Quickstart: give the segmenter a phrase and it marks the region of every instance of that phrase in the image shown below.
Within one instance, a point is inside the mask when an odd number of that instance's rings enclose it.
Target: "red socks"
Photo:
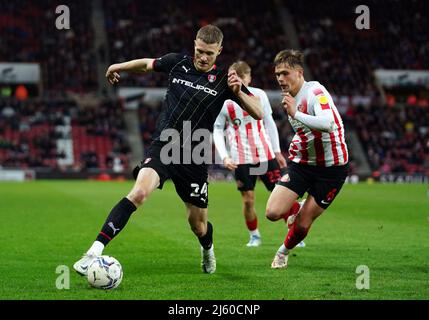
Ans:
[[[286,223],[289,216],[290,216],[298,213],[300,209],[300,205],[299,204],[296,200],[292,206],[289,211],[288,211],[282,216],[285,221]]]
[[[293,248],[305,238],[309,230],[310,229],[298,228],[295,222],[290,229],[285,239],[284,243],[285,247],[289,250]]]
[[[253,221],[247,221],[246,219],[246,224],[249,231],[252,231],[257,229],[257,227],[258,221],[256,217]]]

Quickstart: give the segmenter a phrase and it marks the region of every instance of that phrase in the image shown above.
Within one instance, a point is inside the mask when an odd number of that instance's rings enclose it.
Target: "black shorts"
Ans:
[[[265,186],[269,191],[273,190],[277,182],[280,178],[282,174],[280,173],[282,172],[276,159],[273,159],[266,162],[255,164],[244,164],[238,165],[235,171],[235,178],[237,185],[237,189],[241,191],[247,191],[254,190],[257,178],[259,176]],[[254,172],[250,172],[252,167],[257,174],[251,174]],[[261,171],[261,174],[258,174],[258,171]]]
[[[203,164],[199,165],[195,164],[163,164],[160,158],[160,152],[163,145],[156,144],[152,144],[147,157],[139,165],[134,168],[133,175],[135,180],[141,168],[151,168],[155,170],[159,176],[160,180],[160,184],[157,188],[162,189],[165,181],[171,179],[174,183],[177,194],[179,195],[183,202],[192,204],[200,208],[207,208],[208,204],[208,174],[207,165]]]
[[[287,168],[287,174],[283,175],[278,184],[286,187],[298,194],[300,198],[307,192],[314,197],[317,204],[322,208],[327,209],[341,189],[348,175],[349,170],[349,166],[348,164],[340,166],[322,167],[298,164],[294,162],[290,162]]]

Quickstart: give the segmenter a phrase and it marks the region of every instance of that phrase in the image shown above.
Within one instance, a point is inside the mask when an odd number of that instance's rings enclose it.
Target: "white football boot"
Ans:
[[[202,259],[201,263],[202,269],[204,273],[212,274],[215,272],[216,268],[216,259],[214,253],[214,248],[213,243],[211,247],[209,250],[205,250],[202,246],[201,249],[201,253]]]
[[[245,245],[248,247],[257,247],[261,245],[261,237],[256,235],[251,235],[250,238],[249,242]]]
[[[277,252],[275,256],[273,262],[272,260],[271,268],[276,269],[287,268],[288,264],[288,254],[284,254],[280,252]]]
[[[76,272],[82,276],[87,276],[88,272],[88,268],[91,263],[95,260],[97,256],[92,254],[85,253],[80,260],[77,261],[73,266],[73,268]]]

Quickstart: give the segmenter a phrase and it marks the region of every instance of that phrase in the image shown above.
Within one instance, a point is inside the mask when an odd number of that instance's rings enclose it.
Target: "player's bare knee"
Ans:
[[[254,206],[254,200],[252,199],[245,199],[243,202],[245,208],[249,210],[253,208]]]
[[[241,193],[243,194],[242,195],[243,203],[246,208],[253,208],[254,204],[254,195],[253,191],[245,191]]]
[[[202,237],[206,234],[207,230],[202,224],[196,225],[192,225],[191,223],[191,229],[194,234],[198,237]]]
[[[280,216],[279,212],[278,212],[273,208],[269,206],[267,206],[265,213],[266,218],[271,221],[275,221],[279,220],[279,216]]]
[[[137,206],[141,206],[145,201],[148,197],[148,192],[142,189],[138,188],[139,189],[135,189],[126,197],[128,198]]]

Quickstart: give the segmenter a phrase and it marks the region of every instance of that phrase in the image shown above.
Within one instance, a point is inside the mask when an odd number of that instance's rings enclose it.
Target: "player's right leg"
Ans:
[[[302,208],[294,221],[290,227],[287,235],[283,243],[278,250],[272,263],[272,268],[278,269],[279,268],[286,268],[288,261],[288,256],[290,251],[301,243],[302,243],[315,219],[323,213],[324,209],[317,204],[313,196],[309,195],[304,203]]]
[[[212,224],[208,220],[208,209],[203,207],[198,206],[190,203],[185,202],[186,207],[188,216],[188,221],[192,231],[197,237],[200,243],[201,247],[201,265],[203,273],[213,274],[216,270],[216,260],[214,252],[213,237],[213,228]]]
[[[247,247],[258,247],[261,243],[261,236],[258,227],[258,221],[254,205],[255,201],[255,196],[253,190],[241,191],[243,206],[243,213],[248,231],[249,229],[250,239],[248,243],[247,242]]]
[[[295,215],[300,209],[299,203],[297,203],[297,198],[302,197],[311,185],[311,176],[305,175],[300,167],[293,163],[291,163],[287,169],[288,173],[284,175],[277,184],[270,196],[270,197],[267,203],[266,212],[266,217],[270,220],[275,221],[285,216],[285,212],[289,213],[297,206]],[[277,252],[272,263],[272,268],[286,268],[288,261],[288,251],[282,245]]]
[[[266,217],[271,220],[275,221],[281,218],[283,213],[290,210],[290,209],[295,202],[299,195],[290,189],[280,185],[277,185],[274,189],[269,198],[267,203],[266,210]],[[284,252],[277,251],[277,252],[271,265],[272,268],[286,268],[288,261],[288,254]]]
[[[251,247],[255,247],[261,245],[261,235],[258,228],[258,221],[256,213],[254,204],[255,200],[254,190],[257,178],[257,175],[250,175],[250,171],[253,165],[245,164],[240,164],[235,171],[235,179],[237,184],[237,188],[240,192],[242,196],[242,210],[246,225],[250,235],[250,239],[246,246]]]
[[[107,218],[101,230],[93,244],[80,260],[77,261],[73,266],[74,270],[81,275],[86,275],[89,264],[98,256],[101,255],[106,245],[123,230],[133,212],[146,201],[149,196],[160,184],[160,178],[157,172],[152,168],[142,168],[138,173],[136,181],[132,189],[129,194],[118,202],[113,208]]]

